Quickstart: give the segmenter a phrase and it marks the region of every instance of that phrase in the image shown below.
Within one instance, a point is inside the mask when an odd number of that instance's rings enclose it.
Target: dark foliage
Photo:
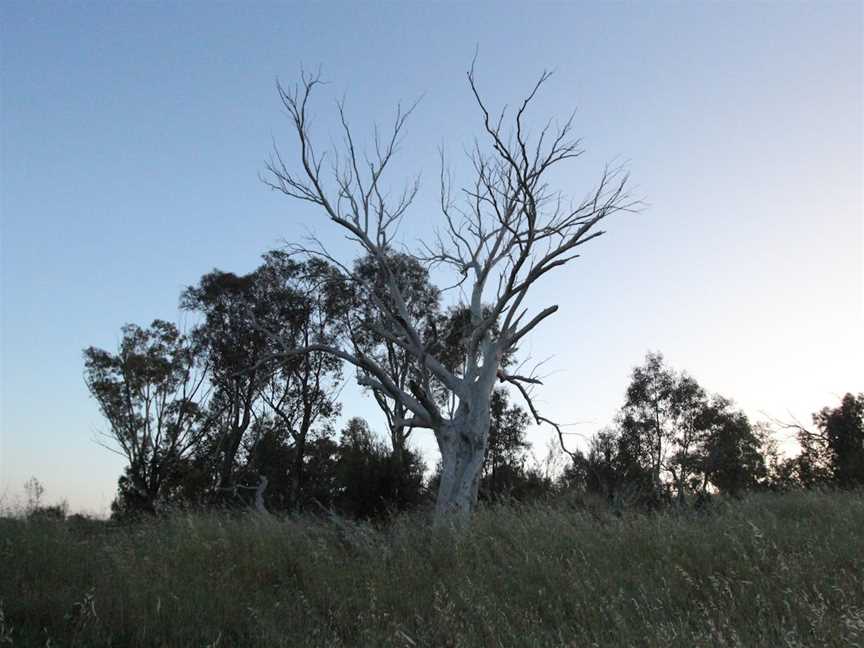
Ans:
[[[337,514],[358,519],[380,519],[430,502],[439,476],[424,479],[425,463],[406,443],[411,432],[399,404],[375,394],[387,420],[389,446],[376,436],[363,419],[351,418],[337,441],[332,425],[340,411],[341,361],[322,353],[282,355],[280,343],[303,347],[350,335],[356,352],[376,357],[397,385],[408,385],[419,374],[414,360],[374,330],[375,313],[330,265],[322,261],[297,262],[285,252],[269,252],[257,270],[242,276],[216,270],[182,293],[181,306],[203,317],[190,336],[181,334],[175,325],[157,319],[147,330],[128,324],[116,354],[91,347],[85,351],[85,381],[108,421],[110,446],[128,459],[111,510],[115,520],[133,520],[159,512],[226,507],[288,513]],[[480,501],[533,501],[566,491],[599,497],[618,510],[632,506],[653,510],[672,503],[703,505],[714,493],[739,497],[752,490],[821,487],[853,488],[864,484],[864,394],[847,394],[837,408],[826,407],[813,415],[814,430],[795,425],[802,450],[796,458],[782,459],[765,425],[754,426],[728,399],[707,393],[690,375],[668,368],[658,352],[634,369],[615,425],[596,433],[585,453],[575,451],[561,476],[546,473],[532,462],[525,433],[531,418],[499,388],[492,395],[488,441],[479,489]],[[409,300],[412,318],[426,320],[425,343],[455,370],[464,350],[469,312],[463,309],[440,310],[438,292],[417,260],[394,252],[386,258]],[[356,264],[356,272],[374,287],[381,273],[369,258]],[[60,509],[33,507],[35,516],[60,516]]]

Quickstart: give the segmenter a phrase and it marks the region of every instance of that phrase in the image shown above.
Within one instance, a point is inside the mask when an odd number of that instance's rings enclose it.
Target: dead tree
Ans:
[[[415,256],[432,266],[446,266],[456,271],[470,315],[461,368],[448,368],[423,334],[423,323],[412,317],[388,256],[400,221],[410,208],[420,186],[416,179],[393,197],[382,183],[412,110],[397,109],[392,127],[384,137],[376,129],[371,154],[359,152],[342,103],[338,104],[345,150],[329,154],[317,151],[310,135],[308,109],[310,97],[320,82],[320,75],[302,73],[298,84],[289,89],[278,86],[280,98],[291,119],[299,146],[299,169],[291,170],[277,149],[268,163],[264,182],[288,196],[317,205],[359,248],[358,253],[374,258],[386,283],[386,299],[382,299],[358,274],[329,255],[322,245],[304,250],[322,255],[338,266],[381,314],[373,332],[406,352],[417,362],[417,375],[405,389],[394,382],[385,367],[350,342],[350,325],[343,344],[305,346],[285,350],[289,355],[326,351],[357,367],[360,383],[400,403],[409,414],[403,425],[433,430],[441,453],[442,471],[436,509],[439,520],[450,513],[465,522],[475,506],[490,424],[490,402],[496,382],[512,383],[526,399],[535,421],[553,423],[540,415],[531,398],[531,389],[541,382],[534,376],[507,372],[501,362],[525,337],[559,309],[555,304],[531,314],[524,302],[533,285],[551,271],[576,259],[578,248],[603,233],[595,227],[607,216],[637,207],[626,191],[627,175],[621,168],[606,169],[585,199],[573,203],[546,183],[550,170],[581,155],[580,141],[572,136],[573,115],[562,124],[548,122],[534,138],[527,133],[526,110],[551,73],[544,72],[513,114],[504,109],[494,117],[478,92],[473,64],[466,77],[482,117],[484,145],[478,141],[469,155],[474,175],[456,199],[442,155],[441,188],[442,230]],[[450,397],[448,406],[442,406],[434,391],[444,389]]]

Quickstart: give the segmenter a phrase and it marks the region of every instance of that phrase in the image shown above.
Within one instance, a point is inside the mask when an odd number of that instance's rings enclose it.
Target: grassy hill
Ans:
[[[260,516],[191,515],[123,528],[106,523],[0,520],[0,646],[733,646],[864,646],[864,493],[757,495],[740,502],[716,502],[708,512],[610,515],[602,508],[557,504],[484,509],[465,533],[431,528],[423,515],[404,516],[382,529],[335,520],[284,520]]]

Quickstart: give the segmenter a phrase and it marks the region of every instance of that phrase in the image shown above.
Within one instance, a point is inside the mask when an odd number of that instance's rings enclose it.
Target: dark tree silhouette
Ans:
[[[261,392],[263,401],[287,432],[293,442],[292,489],[292,509],[302,511],[304,499],[304,482],[306,475],[306,447],[316,427],[327,428],[342,409],[336,399],[341,388],[342,360],[326,353],[283,356],[280,345],[307,346],[315,344],[331,344],[338,336],[342,320],[350,306],[331,266],[317,258],[301,263],[296,262],[287,253],[274,251],[265,255],[265,264],[258,270],[259,281],[263,283],[265,298],[271,306],[266,311],[267,315],[255,323],[266,331],[272,347],[267,365],[272,369],[269,380]]]
[[[253,272],[240,277],[217,270],[203,277],[198,286],[187,289],[180,300],[184,308],[201,312],[205,318],[194,334],[210,351],[213,362],[211,380],[217,387],[214,403],[221,413],[219,426],[209,442],[218,464],[216,491],[223,496],[236,494],[240,486],[235,477],[240,450],[254,417],[269,412],[278,420],[295,445],[293,476],[293,499],[295,507],[300,507],[306,442],[314,425],[325,423],[339,413],[335,398],[341,378],[341,360],[322,353],[288,357],[281,354],[279,345],[285,343],[305,345],[330,342],[344,306],[328,265],[319,259],[300,263],[282,251],[272,251],[264,256],[264,263]]]
[[[511,405],[506,390],[499,388],[493,392],[490,410],[490,424],[488,444],[481,483],[481,494],[489,498],[512,496],[526,478],[525,471],[525,454],[530,446],[525,437],[530,418],[526,412],[517,405]]]
[[[340,513],[362,519],[379,518],[387,514],[418,504],[423,496],[423,475],[425,467],[420,456],[406,447],[398,461],[383,443],[377,439],[364,419],[355,417],[348,421],[342,432],[337,452],[337,491],[334,497],[335,507]]]
[[[268,377],[268,368],[256,364],[272,351],[266,333],[256,328],[255,321],[270,304],[264,298],[255,273],[239,277],[231,272],[214,271],[202,277],[197,286],[187,288],[181,296],[181,308],[203,314],[203,322],[193,331],[196,340],[207,349],[211,360],[210,381],[216,390],[210,407],[219,424],[212,429],[210,443],[212,458],[216,465],[214,489],[218,499],[224,499],[235,490],[234,472],[237,462],[237,455],[246,432],[251,424],[256,400]]]
[[[787,461],[783,471],[787,476],[787,481],[795,482],[804,487],[827,485],[849,488],[864,485],[864,392],[857,395],[847,393],[836,408],[826,407],[813,414],[814,430],[797,423],[783,425],[795,430],[801,449],[799,456]]]
[[[131,324],[122,327],[122,338],[117,354],[93,347],[85,349],[85,383],[111,427],[104,435],[107,440],[106,446],[126,458],[128,465],[120,483],[121,491],[133,508],[152,513],[157,512],[162,487],[178,470],[181,464],[205,433],[210,422],[204,412],[208,391],[206,383],[206,362],[200,348],[179,332],[174,324],[156,319],[147,330]]]
[[[664,365],[662,353],[648,353],[643,365],[635,368],[626,393],[626,400],[620,415],[620,428],[629,452],[642,467],[651,473],[655,489],[662,492],[668,479],[673,485],[680,501],[684,500],[691,478],[697,470],[696,449],[703,431],[701,426],[703,413],[707,405],[707,395],[694,379],[684,373],[678,373]]]
[[[766,460],[763,450],[766,444],[766,439],[763,433],[753,427],[744,413],[734,408],[729,400],[716,395],[703,413],[698,425],[703,431],[698,463],[703,475],[701,490],[705,492],[709,482],[722,493],[737,496],[746,491],[755,489],[768,477]]]
[[[720,396],[710,396],[690,375],[665,367],[661,353],[648,353],[642,366],[634,368],[624,404],[616,420],[616,427],[602,431],[593,439],[587,456],[572,456],[577,465],[571,469],[569,479],[578,474],[584,475],[586,490],[603,494],[612,500],[629,500],[652,506],[660,505],[673,491],[680,505],[685,504],[688,495],[707,495],[709,484],[721,492],[736,495],[763,484],[768,476],[764,451],[768,441],[766,433],[753,429],[745,415],[734,407],[731,401]]]
[[[864,485],[864,393],[860,393],[856,396],[847,392],[838,408],[824,408],[814,416],[814,422],[820,432],[826,439],[830,455],[831,472],[834,482],[843,489]]]
[[[263,476],[267,479],[266,501],[268,510],[273,511],[293,512],[301,511],[314,513],[329,509],[338,490],[336,470],[337,446],[333,439],[333,430],[328,426],[317,426],[307,437],[301,447],[296,443],[284,424],[270,414],[255,421],[245,445],[246,461],[241,470],[248,481],[254,481]],[[251,492],[247,490],[243,495],[251,506]],[[295,474],[299,465],[302,472],[299,476]]]

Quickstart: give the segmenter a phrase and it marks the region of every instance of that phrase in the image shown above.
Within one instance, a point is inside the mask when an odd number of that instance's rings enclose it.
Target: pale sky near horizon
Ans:
[[[734,399],[754,420],[793,416],[808,423],[810,413],[864,387],[864,210],[862,203],[864,132],[864,11],[860,2],[670,3],[139,3],[6,1],[0,5],[0,148],[0,262],[2,266],[0,345],[0,498],[16,498],[30,475],[44,482],[47,502],[67,498],[72,510],[106,513],[124,462],[92,442],[104,423],[82,380],[82,348],[92,345],[114,350],[124,323],[179,318],[178,294],[213,267],[240,273],[252,270],[263,252],[313,231],[346,259],[352,250],[316,210],[268,190],[258,179],[275,138],[288,159],[295,150],[273,81],[293,82],[301,65],[321,67],[328,84],[315,103],[317,133],[338,141],[332,101],[344,95],[355,132],[368,135],[373,120],[388,121],[397,102],[424,97],[407,127],[397,170],[423,174],[423,192],[401,231],[407,246],[429,233],[435,221],[439,145],[455,160],[482,127],[463,75],[477,46],[479,86],[492,106],[518,102],[544,68],[556,69],[529,117],[536,126],[577,109],[575,127],[588,153],[555,179],[564,192],[580,199],[608,161],[627,161],[636,191],[649,205],[641,214],[608,220],[606,235],[584,247],[582,258],[548,278],[532,295],[535,309],[557,302],[561,310],[523,345],[549,374],[539,400],[545,414],[589,435],[610,422],[622,399],[630,371],[649,350],[661,350],[671,366],[689,371],[705,388]],[[348,388],[344,414],[365,416],[379,432],[385,425],[370,399]],[[434,462],[432,434],[419,430],[415,441]],[[530,437],[541,455],[550,430],[531,428]]]

